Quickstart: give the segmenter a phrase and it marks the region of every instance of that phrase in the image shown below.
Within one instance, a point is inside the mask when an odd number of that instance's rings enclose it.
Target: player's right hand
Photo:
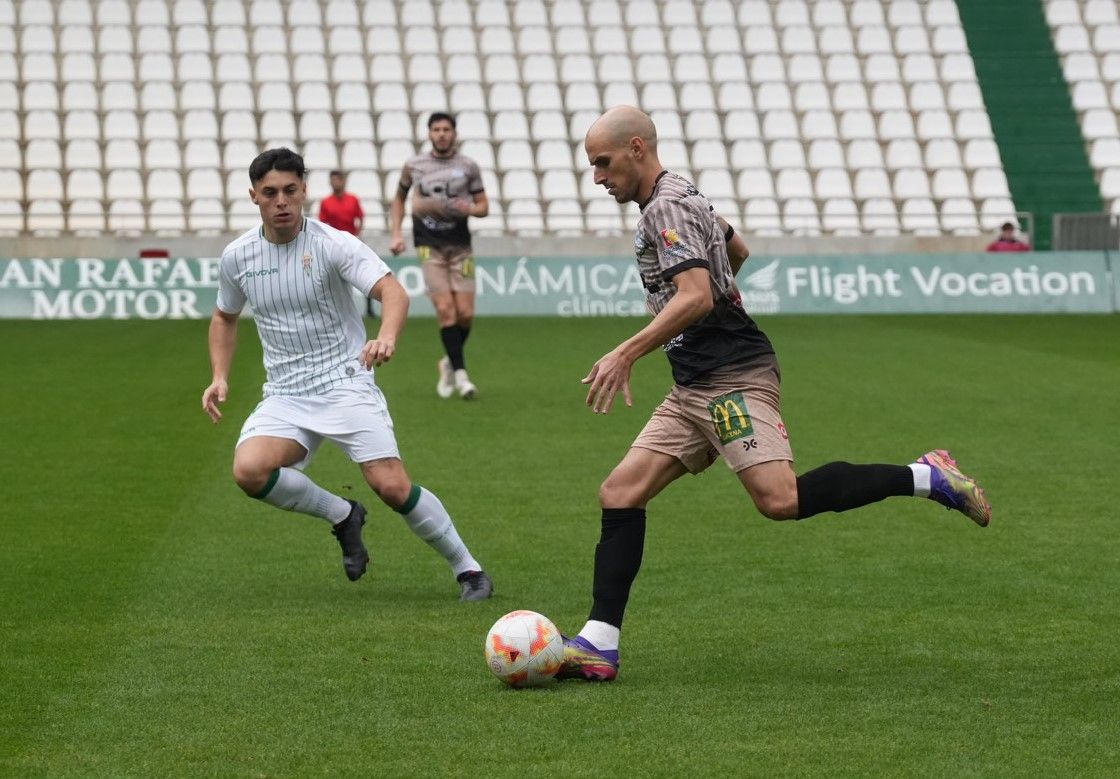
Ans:
[[[590,385],[585,403],[598,414],[607,414],[613,405],[616,395],[621,392],[628,407],[633,405],[632,395],[629,383],[632,362],[617,349],[605,355],[596,362],[587,376],[581,380],[581,383]]]
[[[214,381],[207,387],[202,396],[202,407],[204,411],[211,419],[214,424],[218,423],[222,416],[217,404],[225,402],[228,394],[228,383],[224,381]]]
[[[390,250],[393,255],[400,255],[404,250],[405,244],[403,236],[396,236],[391,239],[390,246]]]

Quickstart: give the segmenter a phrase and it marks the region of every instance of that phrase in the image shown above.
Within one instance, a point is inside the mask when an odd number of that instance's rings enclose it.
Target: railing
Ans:
[[[1054,214],[1053,219],[1052,246],[1053,250],[1107,250],[1120,249],[1120,215],[1112,215],[1105,213],[1079,213],[1075,214]]]

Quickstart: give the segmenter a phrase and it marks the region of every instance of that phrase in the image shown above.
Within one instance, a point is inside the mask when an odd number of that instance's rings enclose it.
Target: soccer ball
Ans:
[[[497,620],[487,635],[484,648],[487,664],[492,673],[501,680],[512,687],[530,687],[544,684],[559,671],[563,658],[563,640],[556,626],[546,617],[533,611],[517,610],[503,616]]]

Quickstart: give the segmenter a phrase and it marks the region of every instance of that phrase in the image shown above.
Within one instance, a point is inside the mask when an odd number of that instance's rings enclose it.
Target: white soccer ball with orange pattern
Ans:
[[[512,687],[529,687],[544,684],[554,677],[561,665],[563,658],[563,640],[558,629],[547,617],[533,611],[517,610],[503,616],[497,620],[487,635],[484,649],[487,664],[492,673],[501,680]]]

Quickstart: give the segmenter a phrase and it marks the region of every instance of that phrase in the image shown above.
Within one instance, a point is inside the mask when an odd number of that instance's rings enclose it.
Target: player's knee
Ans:
[[[441,327],[453,326],[456,322],[456,311],[452,303],[448,303],[435,304],[436,315]]]
[[[407,477],[382,477],[380,478],[367,478],[367,483],[381,501],[394,510],[405,504],[408,500],[412,485]]]
[[[617,478],[612,473],[600,486],[598,496],[601,508],[628,508],[644,506],[645,502],[636,486]]]
[[[764,516],[772,520],[778,521],[796,519],[798,507],[796,490],[771,490],[752,493],[752,498],[757,509]]]
[[[252,464],[235,461],[233,466],[232,473],[235,482],[241,490],[251,497],[259,494],[268,482],[270,471],[256,467]]]

